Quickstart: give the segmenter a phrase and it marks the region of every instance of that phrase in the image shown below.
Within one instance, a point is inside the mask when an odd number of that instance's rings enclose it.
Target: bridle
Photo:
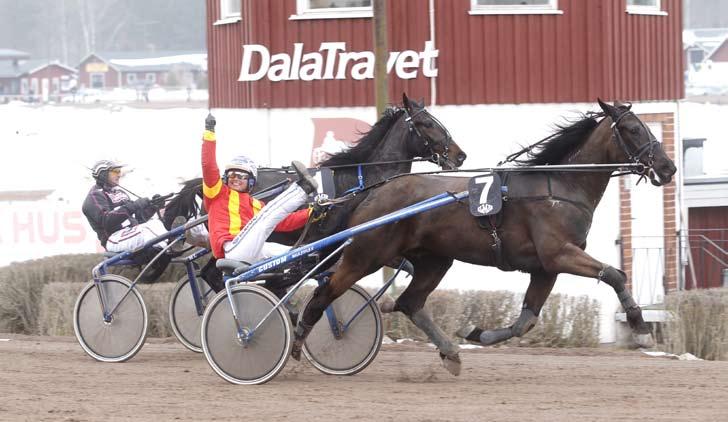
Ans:
[[[637,173],[644,177],[652,168],[654,164],[654,152],[655,148],[659,143],[651,132],[643,122],[631,111],[627,110],[616,118],[611,125],[613,134],[613,138],[617,144],[627,156],[629,160],[637,164],[642,164],[645,166],[643,172]],[[632,151],[624,140],[619,130],[619,124],[626,115],[634,116],[649,136],[649,141],[639,146]],[[643,163],[642,159],[646,154],[646,159]]]
[[[452,164],[455,163],[449,159],[449,148],[451,143],[453,143],[452,137],[450,133],[439,120],[426,111],[424,107],[410,115],[406,108],[403,108],[405,116],[405,122],[407,123],[410,133],[414,133],[418,138],[422,140],[431,157],[429,161],[441,166],[443,160]],[[434,145],[438,142],[436,142],[428,136],[422,134],[416,125],[413,118],[424,112],[433,121],[437,124],[439,129],[447,135],[444,142],[442,155],[434,151]]]

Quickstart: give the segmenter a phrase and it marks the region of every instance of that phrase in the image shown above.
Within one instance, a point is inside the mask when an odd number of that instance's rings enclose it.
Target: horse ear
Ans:
[[[604,112],[607,115],[613,118],[613,119],[617,117],[619,113],[617,108],[608,104],[604,102],[599,98],[597,99],[598,103],[601,108]]]
[[[628,111],[631,109],[632,105],[631,103],[622,103],[621,101],[615,100],[614,105],[615,107],[619,109],[623,109]]]
[[[420,108],[424,108],[425,106],[425,98],[423,97],[421,97],[421,99],[418,104],[418,105]]]
[[[411,113],[412,109],[411,103],[409,98],[407,97],[406,93],[403,92],[403,106],[407,111]]]

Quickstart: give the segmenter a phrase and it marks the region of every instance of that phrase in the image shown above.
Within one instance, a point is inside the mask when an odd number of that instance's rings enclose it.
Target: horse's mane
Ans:
[[[552,165],[558,163],[565,157],[584,143],[592,131],[597,127],[600,122],[598,119],[605,116],[603,112],[589,112],[580,116],[579,120],[569,124],[557,124],[555,132],[547,138],[540,142],[536,149],[529,151],[526,159],[514,160],[517,164],[522,166],[545,165]]]
[[[201,215],[201,211],[198,206],[195,197],[201,194],[202,178],[196,178],[183,182],[181,190],[166,204],[164,212],[163,221],[166,228],[170,231],[173,220],[177,216],[183,216],[188,219]]]
[[[371,155],[373,151],[384,137],[391,127],[404,112],[404,109],[390,107],[383,112],[382,116],[369,131],[363,134],[363,136],[354,147],[333,156],[321,164],[322,167],[350,164],[365,162]]]

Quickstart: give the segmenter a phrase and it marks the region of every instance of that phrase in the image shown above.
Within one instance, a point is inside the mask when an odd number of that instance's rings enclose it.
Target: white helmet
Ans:
[[[240,155],[234,158],[225,166],[224,172],[226,173],[230,170],[238,170],[246,172],[250,174],[253,179],[257,179],[258,167],[254,161],[248,157]]]
[[[101,160],[94,163],[92,170],[92,177],[105,183],[106,181],[106,176],[108,175],[108,171],[126,166],[113,160]]]

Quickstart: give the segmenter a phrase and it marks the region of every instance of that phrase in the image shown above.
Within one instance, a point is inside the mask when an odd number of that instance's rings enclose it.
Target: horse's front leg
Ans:
[[[437,286],[452,264],[453,259],[432,255],[418,257],[412,260],[414,267],[414,276],[412,281],[401,295],[397,298],[393,311],[400,311],[407,315],[416,326],[421,329],[439,350],[443,365],[450,373],[457,376],[461,370],[461,361],[459,357],[459,348],[440,327],[435,324],[429,311],[424,308],[427,297]]]
[[[608,284],[614,289],[626,314],[628,323],[633,332],[633,338],[638,346],[647,348],[655,346],[649,326],[643,320],[641,309],[634,300],[632,295],[625,285],[627,277],[624,272],[609,265],[599,262],[574,244],[566,243],[556,251],[549,253],[538,253],[546,271],[558,273],[568,273],[585,277],[595,278]]]
[[[496,344],[507,340],[513,337],[521,337],[531,330],[537,322],[539,314],[554,285],[557,275],[543,272],[535,272],[531,274],[531,280],[525,295],[521,312],[518,318],[514,324],[508,327],[489,330],[484,330],[474,325],[469,325],[460,329],[456,334],[460,337],[473,342],[479,343],[486,346]]]

